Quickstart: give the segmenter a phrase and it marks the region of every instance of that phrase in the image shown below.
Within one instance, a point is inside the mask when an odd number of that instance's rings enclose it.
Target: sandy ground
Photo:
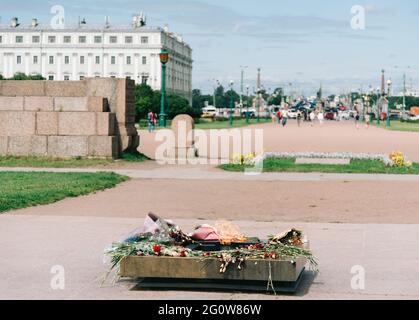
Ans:
[[[150,211],[169,218],[222,219],[266,221],[329,222],[336,223],[419,223],[419,205],[417,193],[419,182],[400,182],[396,181],[379,183],[366,181],[349,182],[341,181],[304,182],[268,181],[228,181],[184,180],[134,179],[115,188],[95,195],[66,200],[50,205],[15,211],[11,214],[19,215],[26,214],[35,215],[121,217],[136,217],[141,218]]]
[[[352,121],[344,122],[325,122],[323,126],[316,124],[315,128],[304,122],[301,127],[298,127],[296,121],[291,120],[285,129],[278,125],[270,124],[255,125],[248,127],[253,130],[258,129],[264,129],[264,147],[265,151],[296,152],[314,151],[319,152],[353,152],[382,153],[387,154],[395,150],[404,152],[411,160],[419,162],[419,132],[404,132],[390,131],[372,126],[368,130],[362,125],[358,131]],[[155,133],[151,134],[146,131],[140,131],[141,141],[140,151],[151,158],[155,158],[155,150],[157,145],[155,142]]]

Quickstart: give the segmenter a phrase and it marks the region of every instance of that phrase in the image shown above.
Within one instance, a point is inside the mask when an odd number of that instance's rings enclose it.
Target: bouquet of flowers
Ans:
[[[402,152],[398,151],[393,151],[395,152],[390,153],[389,158],[391,162],[393,167],[411,167],[413,162],[407,161],[405,156]]]
[[[312,267],[317,270],[317,262],[310,250],[305,248],[303,236],[302,232],[295,229],[279,234],[274,237],[270,237],[269,241],[250,244],[243,242],[236,246],[230,246],[227,250],[211,251],[210,252],[193,249],[194,245],[199,244],[199,239],[204,233],[213,236],[214,233],[220,236],[219,243],[223,241],[223,230],[217,230],[216,228],[205,225],[198,228],[192,236],[188,235],[182,232],[180,228],[171,222],[160,218],[153,214],[149,214],[145,221],[144,227],[135,231],[126,239],[120,242],[115,243],[105,251],[105,255],[110,258],[110,272],[117,267],[124,258],[131,256],[159,256],[186,258],[189,257],[200,257],[203,259],[214,258],[220,260],[220,273],[224,273],[229,265],[236,265],[240,271],[243,263],[249,259],[268,259],[272,260],[287,259],[295,259],[301,257],[306,258]],[[233,239],[232,235],[224,231],[231,241]]]

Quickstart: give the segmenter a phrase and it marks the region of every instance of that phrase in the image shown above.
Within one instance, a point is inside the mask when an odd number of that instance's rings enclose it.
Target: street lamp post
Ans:
[[[247,92],[246,107],[246,124],[249,124],[249,91],[250,87],[248,84],[246,87]]]
[[[390,97],[392,81],[390,79],[387,81],[388,89],[388,99],[387,104],[388,102],[387,109],[387,113],[386,126],[389,127],[391,126],[391,121],[390,117],[391,113],[390,104]]]
[[[166,65],[169,59],[169,55],[167,51],[163,48],[162,50],[159,56],[160,56],[160,61],[162,65],[162,70],[161,91],[161,106],[159,118],[160,118],[160,124],[159,122],[160,127],[166,127],[166,116],[165,111],[166,81]]]
[[[403,107],[402,114],[403,118],[405,116],[406,108],[406,73],[404,73],[403,78]]]
[[[377,112],[377,126],[380,126],[380,109],[379,102],[381,94],[381,89],[379,88],[377,88],[377,100],[376,104]]]
[[[232,129],[233,125],[233,91],[234,81],[232,81],[234,80],[230,81],[230,126]]]
[[[240,100],[240,116],[242,116],[243,101],[244,87],[244,70],[249,67],[247,66],[240,66],[241,68],[241,83]]]

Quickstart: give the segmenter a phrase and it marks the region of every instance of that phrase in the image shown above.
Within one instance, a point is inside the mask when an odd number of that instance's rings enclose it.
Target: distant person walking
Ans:
[[[280,124],[281,123],[282,115],[280,109],[276,114],[277,119],[277,123]]]
[[[312,128],[314,125],[314,123],[316,116],[314,111],[311,111],[310,116],[310,120]]]
[[[288,118],[288,110],[284,110],[282,113],[282,125],[284,128],[287,124]]]
[[[367,129],[371,128],[370,127],[371,118],[371,114],[367,114],[365,118],[365,124]]]
[[[358,111],[356,111],[355,115],[354,119],[355,117],[355,125],[358,130],[360,128],[359,125],[360,116]]]
[[[302,115],[301,111],[298,111],[297,114],[297,123],[299,128],[301,125],[301,121],[303,116]]]
[[[147,117],[148,125],[148,129],[149,133],[151,133],[155,131],[155,128],[157,123],[157,119],[154,113],[150,110]]]
[[[324,117],[324,115],[322,111],[321,110],[318,114],[318,118],[320,125],[323,125]]]

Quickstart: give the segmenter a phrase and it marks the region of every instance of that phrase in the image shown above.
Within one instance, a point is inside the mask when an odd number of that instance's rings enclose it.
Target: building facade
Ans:
[[[21,26],[15,17],[9,26],[0,26],[0,74],[5,78],[13,77],[17,73],[23,73],[29,75],[41,75],[48,80],[78,80],[90,77],[131,78],[138,84],[145,83],[149,85],[155,90],[161,90],[161,64],[158,56],[162,49],[169,51],[170,57],[167,67],[166,88],[168,92],[180,95],[191,101],[192,91],[192,49],[183,40],[180,36],[169,32],[167,28],[154,28],[134,23],[131,27],[121,28],[116,28],[107,24],[102,28],[93,28],[84,23],[79,25],[75,28],[61,29],[43,28],[34,19],[29,27]]]

